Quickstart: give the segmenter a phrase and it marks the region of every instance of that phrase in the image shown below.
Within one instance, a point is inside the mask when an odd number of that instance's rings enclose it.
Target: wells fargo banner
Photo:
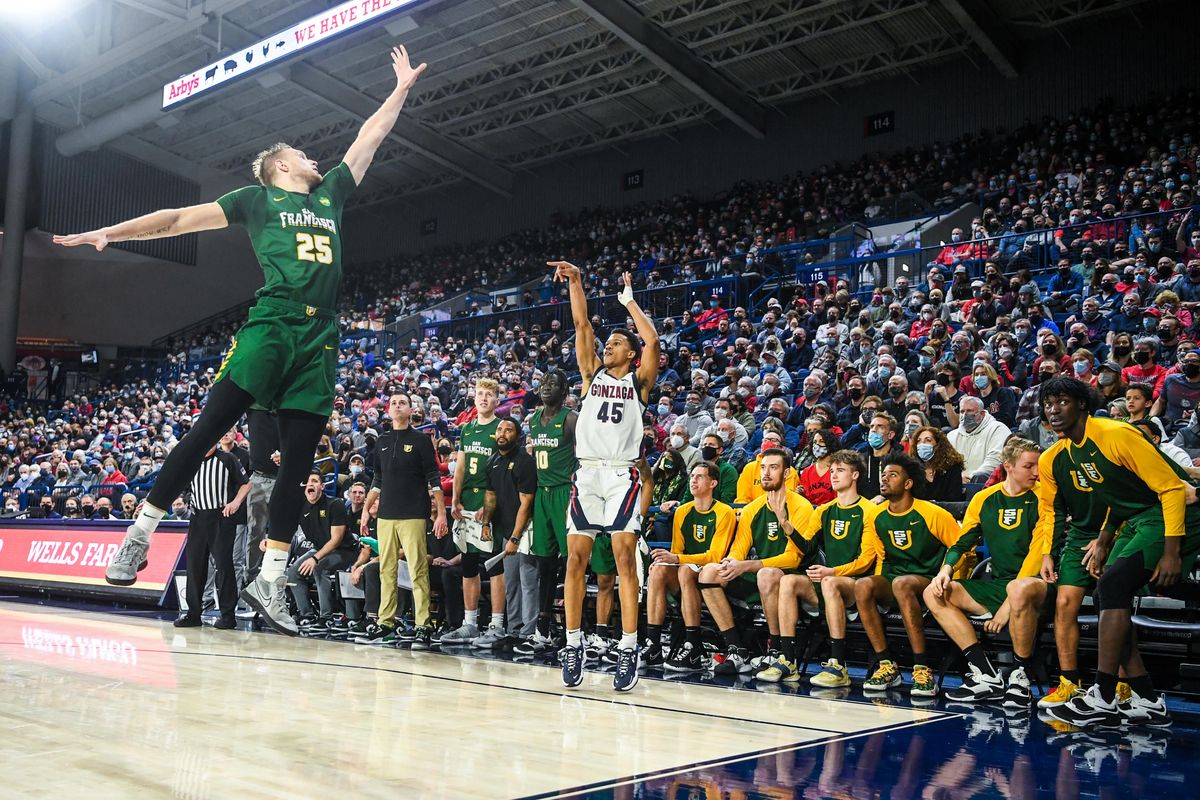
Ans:
[[[108,585],[104,578],[106,568],[123,540],[127,521],[101,522],[69,522],[53,521],[39,522],[14,520],[0,523],[0,587],[54,589],[78,594],[112,596],[160,604],[180,560],[186,538],[187,523],[164,523],[152,537],[147,568],[139,573],[137,583],[129,588]]]

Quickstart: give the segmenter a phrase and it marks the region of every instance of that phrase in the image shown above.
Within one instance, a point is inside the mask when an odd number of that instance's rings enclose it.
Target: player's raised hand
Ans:
[[[83,245],[91,245],[98,251],[103,251],[109,242],[107,235],[100,230],[70,235],[54,235],[53,242],[62,246],[73,247]]]
[[[426,68],[427,64],[423,62],[414,68],[411,66],[407,50],[402,46],[392,48],[391,57],[397,81],[397,89],[408,90]]]
[[[554,280],[559,281],[566,281],[575,278],[581,278],[581,272],[579,268],[569,262],[563,261],[550,261],[546,264],[555,268]]]

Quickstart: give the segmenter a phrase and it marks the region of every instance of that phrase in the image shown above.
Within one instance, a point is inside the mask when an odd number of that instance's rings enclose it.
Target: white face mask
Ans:
[[[683,437],[678,435],[672,435],[669,440],[670,447],[675,450],[679,450],[683,448],[685,444],[685,441]]]

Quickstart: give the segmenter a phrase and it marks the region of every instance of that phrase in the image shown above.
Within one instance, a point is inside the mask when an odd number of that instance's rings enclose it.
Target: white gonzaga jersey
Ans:
[[[579,460],[596,460],[633,465],[640,456],[643,428],[644,405],[639,394],[634,370],[622,378],[613,377],[602,367],[595,374],[579,408],[576,432],[576,453]]]

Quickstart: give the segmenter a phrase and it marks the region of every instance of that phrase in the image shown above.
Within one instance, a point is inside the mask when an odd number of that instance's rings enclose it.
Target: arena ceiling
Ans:
[[[1068,38],[1074,22],[1104,14],[1135,15],[1142,0],[433,0],[295,61],[164,114],[154,100],[164,83],[332,6],[319,0],[59,0],[59,17],[0,28],[0,44],[25,63],[34,82],[31,95],[38,118],[95,146],[101,142],[192,179],[223,172],[248,179],[251,155],[270,141],[289,140],[326,165],[345,151],[362,120],[393,86],[387,48],[399,41],[430,67],[409,99],[402,124],[382,148],[355,205],[369,204],[467,181],[504,197],[516,172],[547,162],[702,123],[731,121],[750,136],[759,136],[777,108],[795,99],[908,72],[921,65],[958,58],[1014,76],[1022,41],[1049,33]]]

